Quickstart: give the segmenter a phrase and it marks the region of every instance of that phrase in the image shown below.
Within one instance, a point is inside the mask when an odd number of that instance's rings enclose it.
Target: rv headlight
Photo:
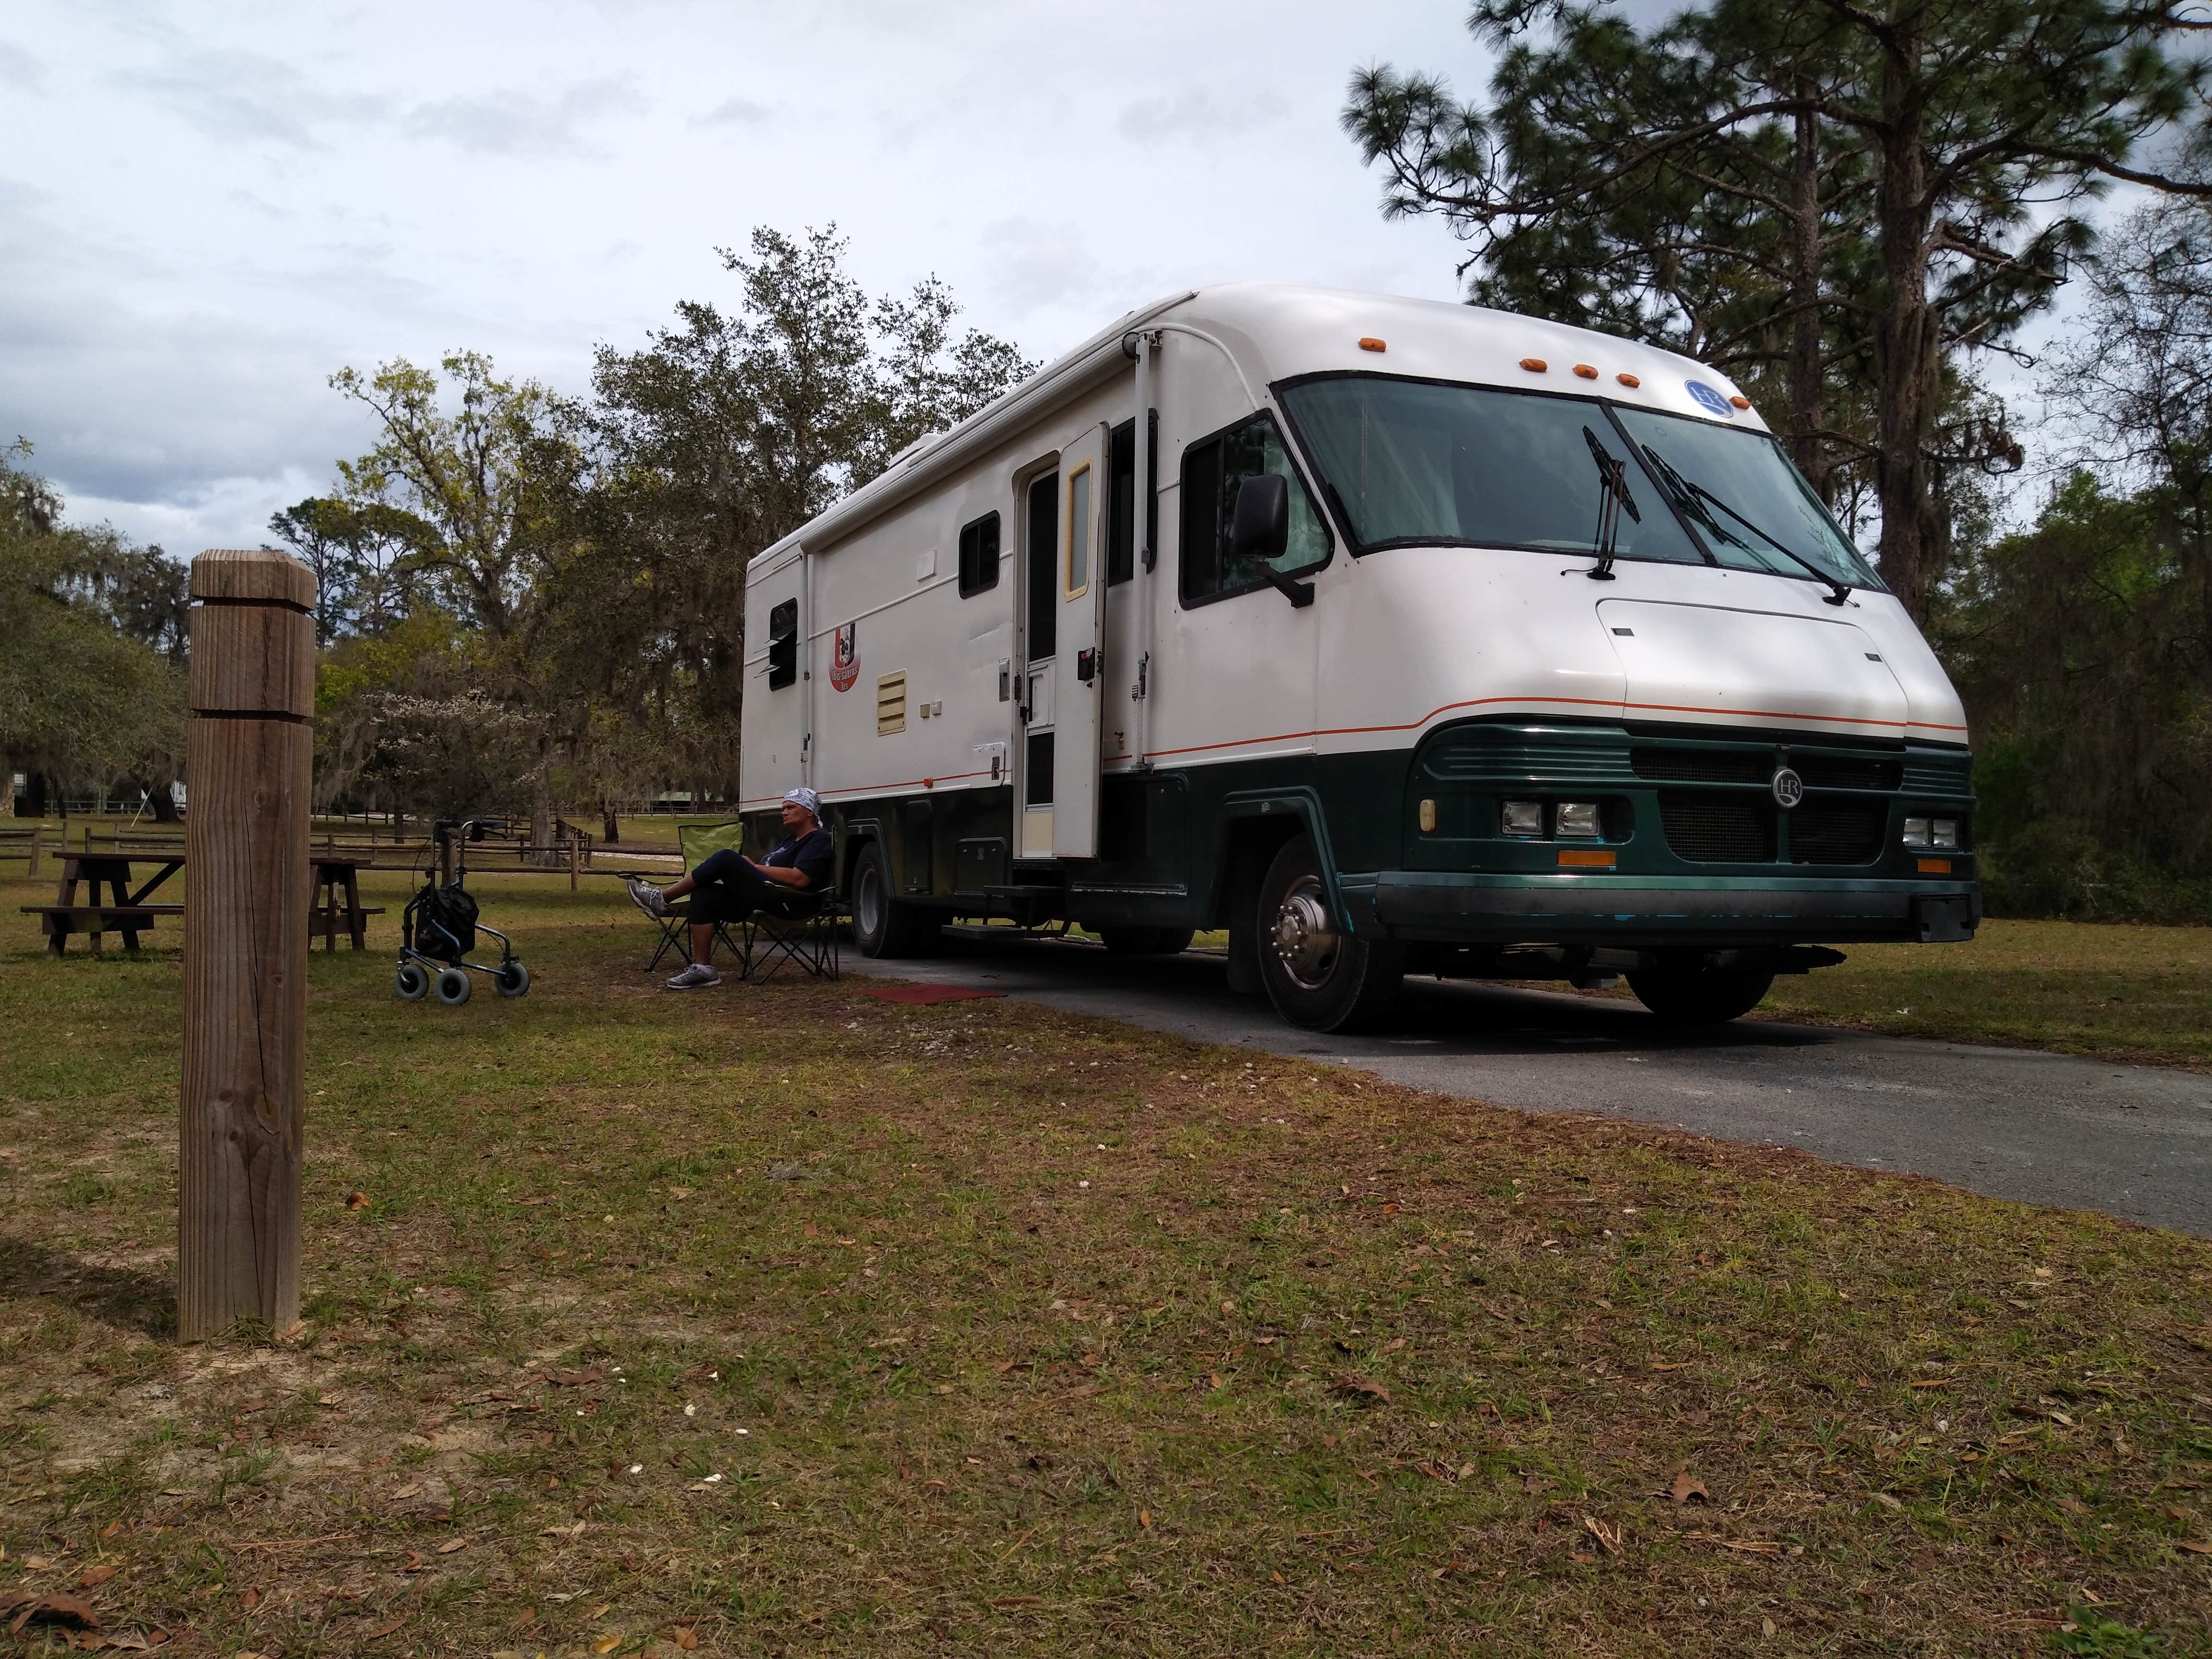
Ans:
[[[1561,838],[1597,839],[1601,836],[1598,804],[1594,803],[1562,803],[1556,808],[1555,835]]]
[[[1925,817],[1911,817],[1905,819],[1902,837],[1903,844],[1911,847],[1927,847],[1930,845],[1930,821]]]
[[[1502,833],[1509,837],[1540,838],[1544,834],[1542,803],[1510,800],[1503,803],[1501,820]]]
[[[1937,818],[1931,821],[1930,845],[1939,848],[1955,849],[1960,846],[1958,821],[1954,819]]]

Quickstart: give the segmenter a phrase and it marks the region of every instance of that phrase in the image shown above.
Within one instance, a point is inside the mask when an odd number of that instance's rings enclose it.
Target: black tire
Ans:
[[[1774,975],[1771,972],[1713,969],[1682,963],[1626,975],[1630,988],[1645,1007],[1664,1024],[1677,1026],[1708,1026],[1732,1021],[1753,1009],[1771,988]]]
[[[401,1000],[411,1001],[420,1000],[427,995],[430,988],[430,977],[419,963],[410,962],[399,965],[395,972],[394,994]]]
[[[472,988],[470,975],[465,969],[457,967],[447,967],[437,975],[435,988],[437,999],[443,1006],[459,1006],[469,1001]]]
[[[854,942],[863,956],[873,958],[899,958],[926,955],[940,941],[939,923],[933,912],[894,899],[887,863],[877,842],[865,844],[854,867],[851,888]]]
[[[1329,922],[1317,859],[1310,837],[1301,835],[1279,850],[1260,885],[1255,921],[1261,977],[1271,1000],[1285,1019],[1304,1029],[1334,1032],[1370,1029],[1388,1015],[1401,987],[1406,963],[1403,945],[1337,933]]]
[[[510,998],[518,998],[526,994],[531,986],[531,975],[526,965],[519,960],[510,959],[502,965],[495,976],[495,984],[501,996]]]
[[[1177,955],[1188,948],[1194,931],[1188,928],[1127,927],[1098,927],[1097,935],[1110,954],[1136,956],[1156,956]]]

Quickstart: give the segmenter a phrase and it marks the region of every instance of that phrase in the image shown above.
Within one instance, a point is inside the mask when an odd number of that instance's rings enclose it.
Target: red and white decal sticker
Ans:
[[[841,693],[849,690],[856,682],[859,675],[859,661],[857,647],[856,622],[850,622],[836,629],[830,678],[834,689]]]

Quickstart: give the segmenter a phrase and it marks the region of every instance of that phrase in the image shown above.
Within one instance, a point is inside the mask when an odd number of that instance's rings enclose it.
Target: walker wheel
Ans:
[[[531,975],[526,965],[519,960],[511,959],[501,965],[495,976],[495,982],[501,996],[511,998],[520,997],[528,991],[531,982]]]
[[[419,964],[410,962],[400,964],[396,970],[394,981],[394,994],[401,1000],[411,1001],[422,1000],[430,990],[430,978]]]
[[[436,983],[437,996],[441,1004],[449,1006],[459,1006],[469,1001],[472,988],[470,975],[465,969],[448,966],[439,973]]]

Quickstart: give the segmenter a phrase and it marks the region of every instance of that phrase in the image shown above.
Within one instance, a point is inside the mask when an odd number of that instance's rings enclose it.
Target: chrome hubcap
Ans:
[[[872,934],[879,930],[881,921],[882,892],[873,866],[862,873],[856,900],[859,923],[862,931]]]
[[[1341,942],[1331,927],[1317,877],[1304,874],[1292,883],[1279,904],[1272,928],[1273,948],[1286,975],[1304,990],[1317,990],[1326,983],[1335,965]]]

